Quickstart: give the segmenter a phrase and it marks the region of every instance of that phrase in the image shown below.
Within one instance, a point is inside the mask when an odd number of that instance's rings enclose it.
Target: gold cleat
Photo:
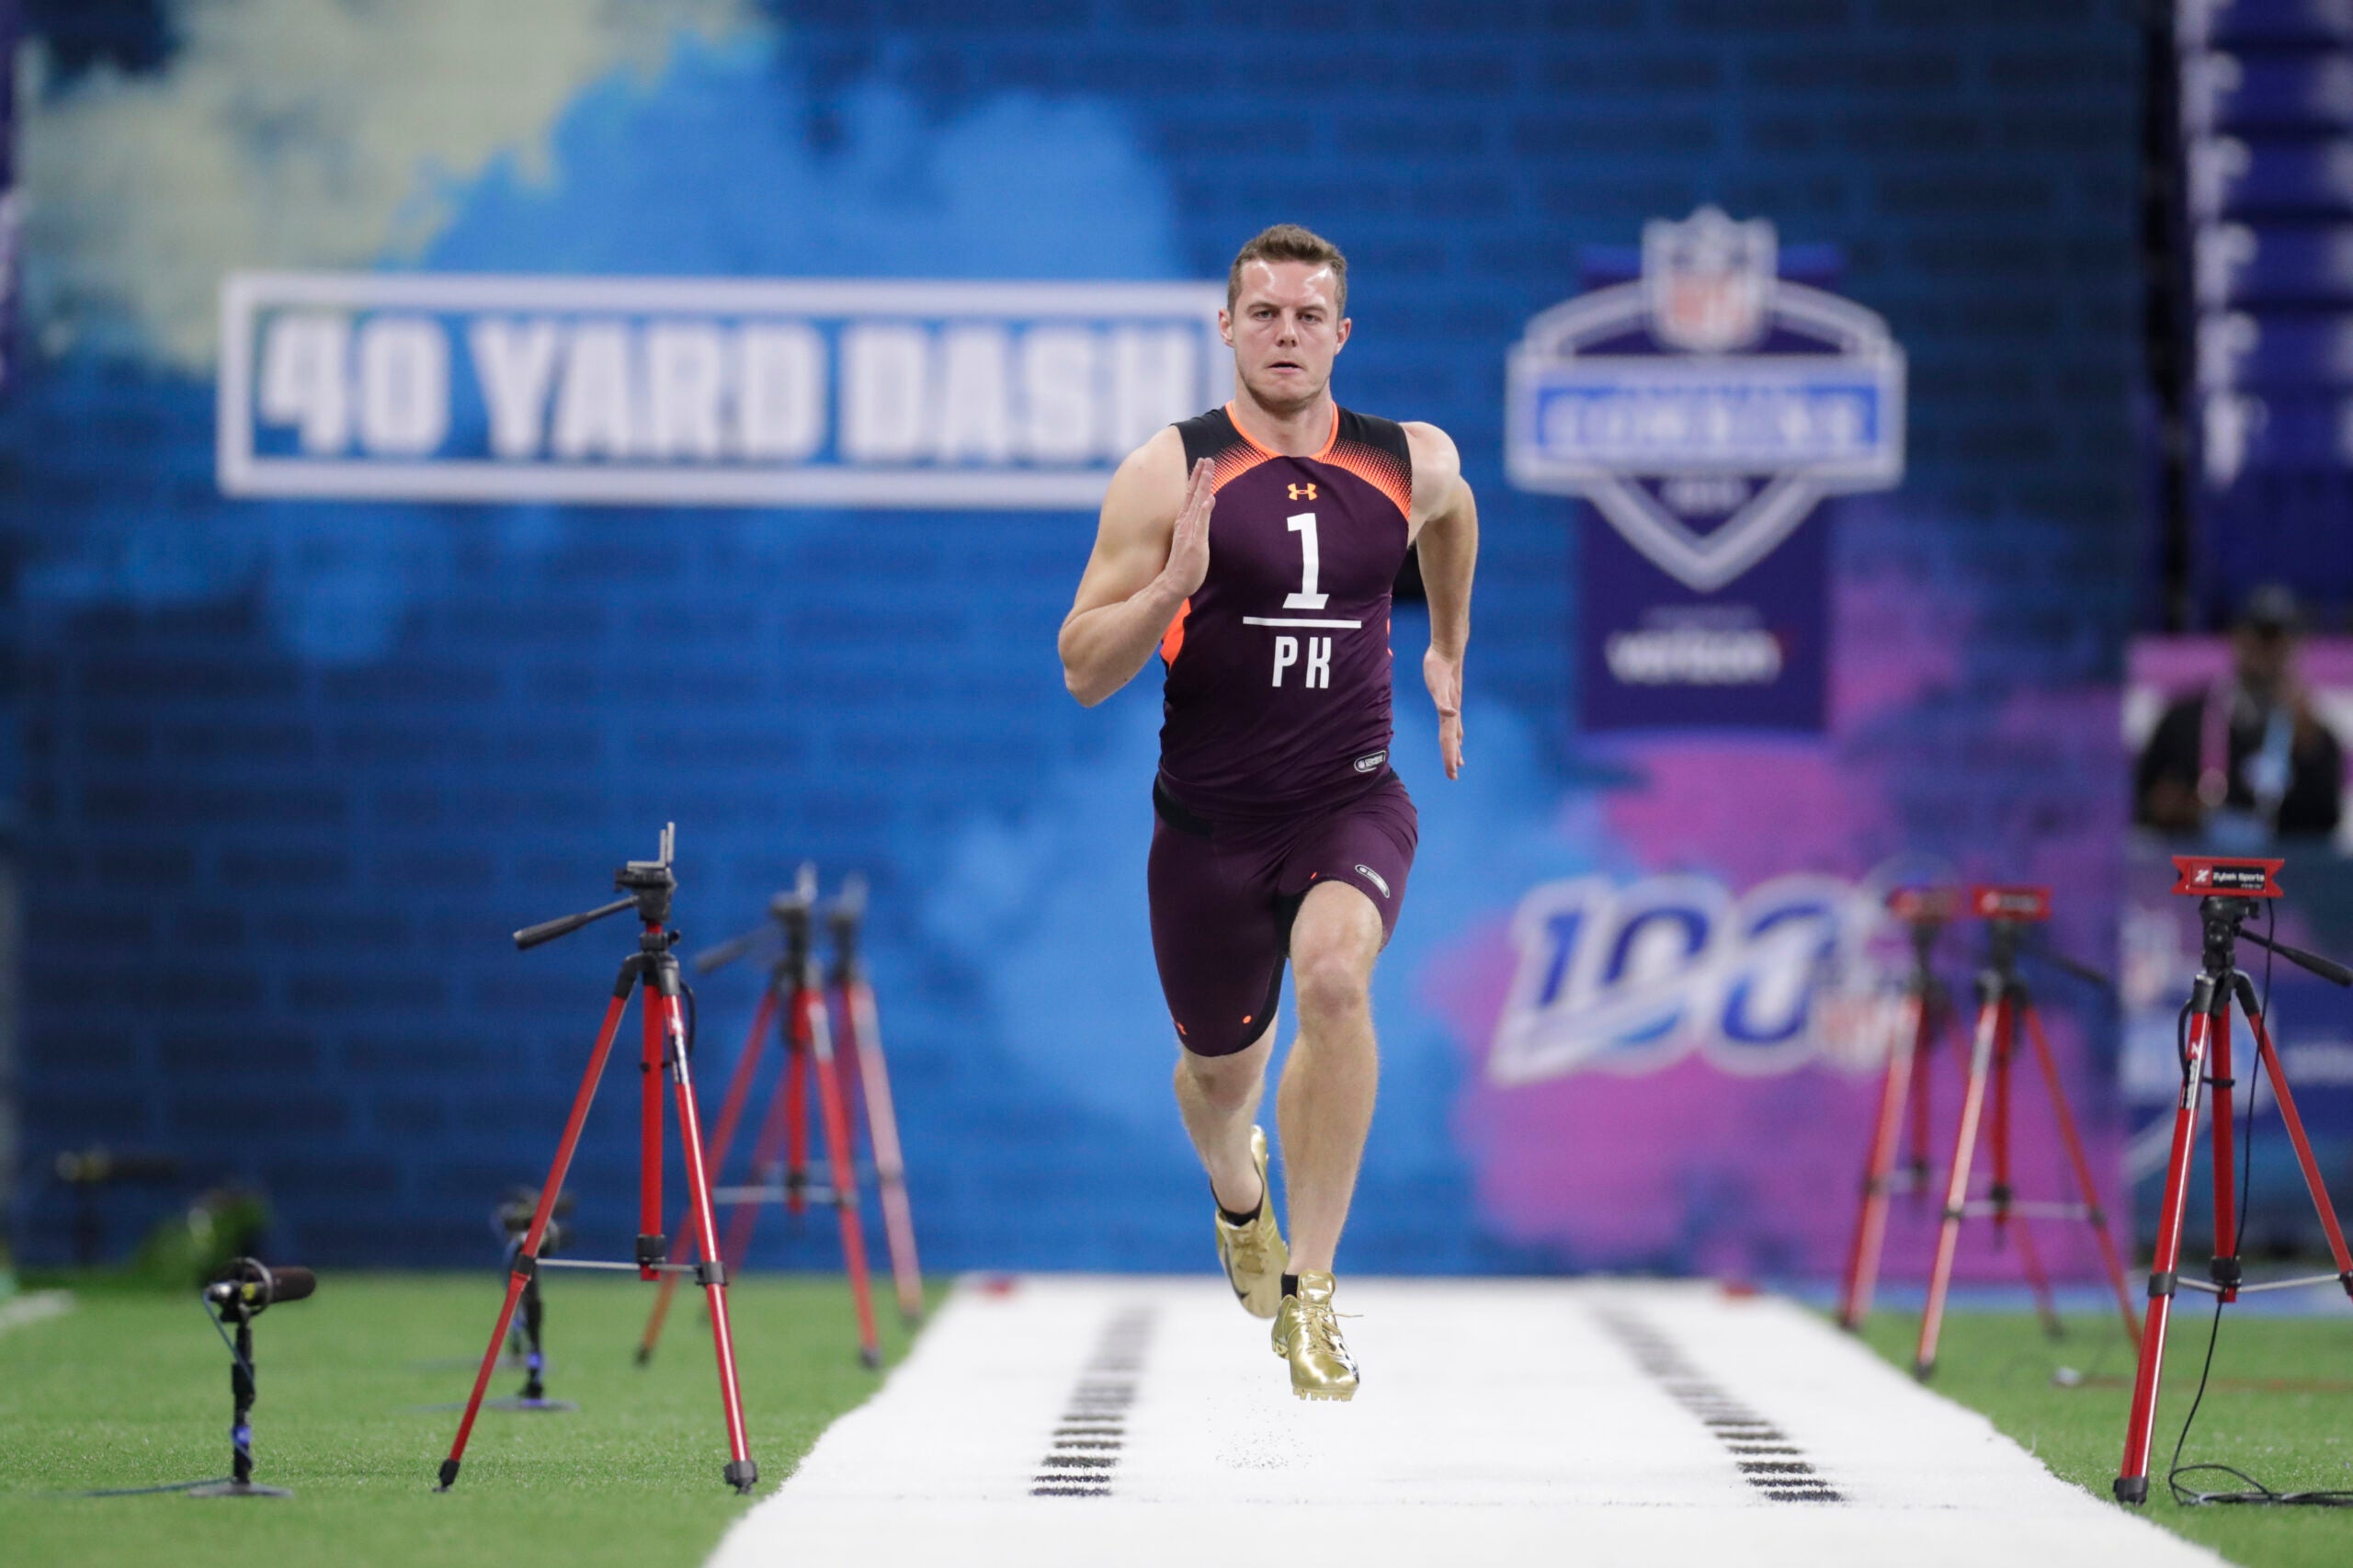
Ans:
[[[1214,1216],[1219,1257],[1233,1290],[1248,1312],[1262,1319],[1274,1318],[1280,1297],[1280,1280],[1288,1264],[1288,1249],[1277,1225],[1268,1175],[1268,1152],[1263,1131],[1254,1125],[1251,1140],[1252,1155],[1262,1185],[1262,1200],[1256,1219],[1239,1227],[1227,1222],[1221,1210]]]
[[[1333,1275],[1325,1272],[1308,1272],[1298,1275],[1298,1293],[1282,1297],[1272,1331],[1273,1349],[1289,1362],[1293,1393],[1302,1399],[1350,1401],[1358,1387],[1358,1373],[1341,1335],[1332,1301],[1336,1286]]]

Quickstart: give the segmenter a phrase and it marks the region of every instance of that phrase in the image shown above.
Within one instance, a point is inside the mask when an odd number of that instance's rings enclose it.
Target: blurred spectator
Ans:
[[[2294,670],[2302,627],[2302,607],[2285,585],[2261,585],[2247,597],[2231,633],[2234,673],[2206,691],[2179,699],[2166,710],[2138,761],[2135,813],[2137,823],[2168,834],[2200,835],[2222,849],[2245,851],[2280,837],[2331,835],[2338,826],[2343,773],[2340,743],[2315,713]]]

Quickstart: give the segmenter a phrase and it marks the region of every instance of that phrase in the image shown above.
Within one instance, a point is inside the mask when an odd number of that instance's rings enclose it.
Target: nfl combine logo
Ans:
[[[1640,281],[1598,289],[1535,317],[1511,355],[1507,374],[1507,473],[1520,489],[1585,497],[1649,561],[1692,591],[1710,594],[1737,579],[1787,539],[1825,494],[1892,487],[1902,475],[1905,365],[1881,316],[1831,293],[1778,278],[1776,233],[1768,221],[1736,222],[1711,207],[1681,222],[1654,221],[1644,228]]]

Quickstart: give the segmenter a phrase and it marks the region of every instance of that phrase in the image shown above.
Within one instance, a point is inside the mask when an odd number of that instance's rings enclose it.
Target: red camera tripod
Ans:
[[[1896,889],[1888,899],[1890,913],[1905,926],[1914,960],[1904,988],[1901,1025],[1890,1051],[1867,1161],[1859,1210],[1843,1282],[1839,1322],[1849,1330],[1858,1329],[1869,1312],[1879,1273],[1891,1196],[1899,1189],[1922,1199],[1928,1190],[1929,1089],[1932,1048],[1952,1021],[1950,998],[1932,970],[1931,953],[1944,927],[1958,914],[1959,893],[1951,888]],[[1903,1177],[1895,1176],[1895,1160],[1909,1108],[1909,1153]]]
[[[513,939],[526,950],[626,909],[635,909],[642,924],[638,952],[622,960],[607,1011],[551,1165],[512,1263],[505,1299],[451,1448],[439,1471],[439,1490],[452,1487],[483,1397],[524,1290],[542,1267],[632,1269],[648,1280],[690,1271],[706,1291],[710,1313],[730,1456],[722,1476],[739,1493],[749,1493],[757,1482],[757,1466],[748,1452],[726,1301],[726,1271],[710,1247],[703,1246],[704,1262],[691,1267],[665,1261],[661,1221],[665,1071],[677,1085],[677,1117],[689,1194],[688,1221],[699,1239],[714,1233],[711,1199],[690,1074],[677,960],[671,950],[679,934],[666,928],[676,882],[671,869],[675,825],[663,829],[657,860],[627,862],[615,875],[615,887],[628,895],[608,904],[517,931]],[[544,1257],[542,1243],[631,993],[642,987],[641,1221],[633,1262],[603,1262]]]
[[[2120,1502],[2138,1505],[2147,1499],[2149,1458],[2170,1307],[2177,1289],[2204,1290],[2227,1303],[2248,1292],[2336,1280],[2353,1297],[2353,1261],[2259,1007],[2254,983],[2235,965],[2235,942],[2245,938],[2336,984],[2353,986],[2353,969],[2240,928],[2263,900],[2281,896],[2276,875],[2284,861],[2176,856],[2177,894],[2200,898],[2203,960],[2185,1011],[2181,1092],[2177,1102],[2123,1458],[2112,1492]],[[2234,997],[2245,1017],[2336,1266],[2336,1273],[2247,1286],[2242,1282],[2234,1185],[2230,1007]],[[2202,1088],[2210,1084],[2222,1093],[2211,1127],[2215,1241],[2207,1281],[2183,1279],[2177,1271],[2188,1184]]]
[[[1990,1217],[1997,1239],[2013,1235],[2042,1322],[2054,1337],[2061,1331],[2050,1287],[2034,1242],[2030,1221],[2038,1218],[2081,1221],[2090,1227],[2129,1335],[2136,1332],[2119,1257],[2075,1119],[2029,989],[2018,973],[2017,961],[2025,930],[2050,918],[2048,888],[1979,886],[1971,891],[1970,912],[1989,923],[1988,960],[1978,978],[1979,1005],[1967,1083],[1915,1367],[1923,1381],[1932,1373],[1962,1221],[1972,1217]],[[2074,1203],[2019,1200],[2011,1181],[2012,1070],[2021,1022],[2036,1056],[2079,1197]],[[1972,1201],[1967,1195],[1990,1074],[1993,1098],[1990,1135],[1994,1179],[1986,1198]],[[2037,954],[2104,985],[2108,981],[2043,949]]]
[[[745,1260],[760,1206],[779,1202],[798,1215],[813,1201],[835,1206],[857,1318],[859,1358],[870,1367],[881,1364],[863,1232],[858,1212],[858,1185],[849,1102],[854,1091],[838,1071],[824,978],[813,953],[817,890],[814,868],[803,865],[793,891],[772,899],[769,910],[781,943],[722,1106],[711,1153],[712,1168],[724,1169],[773,1019],[785,1057],[754,1146],[752,1184],[717,1189],[714,1200],[733,1205],[722,1256]],[[825,916],[836,941],[836,961],[829,983],[838,992],[865,1100],[900,1307],[909,1324],[920,1318],[922,1299],[895,1120],[872,997],[855,954],[865,905],[864,881],[853,876]],[[808,1082],[813,1063],[828,1162],[829,1182],[814,1185],[809,1174]],[[709,973],[743,956],[769,934],[762,926],[697,957],[697,971]],[[673,1286],[666,1280],[652,1309],[637,1354],[641,1364],[650,1359],[666,1318]],[[676,1258],[693,1239],[682,1234],[673,1250]]]
[[[835,959],[827,980],[842,1010],[845,1047],[858,1064],[852,1097],[863,1099],[897,1301],[904,1323],[911,1326],[921,1321],[924,1312],[922,1283],[910,1205],[904,1184],[904,1166],[873,990],[865,973],[858,941],[865,915],[867,885],[863,875],[851,873],[826,915],[835,941]]]

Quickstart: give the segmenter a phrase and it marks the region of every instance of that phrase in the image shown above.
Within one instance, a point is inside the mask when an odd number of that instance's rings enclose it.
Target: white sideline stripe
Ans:
[[[62,1315],[73,1308],[74,1299],[70,1291],[62,1289],[25,1293],[0,1301],[0,1334]]]
[[[1514,1560],[1789,1568],[2020,1562],[2214,1564],[2221,1559],[2055,1477],[1982,1417],[1933,1394],[1790,1302],[1728,1298],[1711,1287],[1607,1282],[1343,1280],[1338,1302],[1366,1383],[1350,1405],[1295,1402],[1260,1323],[1242,1314],[1219,1279],[1026,1278],[1004,1294],[962,1288],[876,1398],[835,1424],[778,1493],[751,1510],[720,1543],[712,1568],[854,1561],[871,1568],[935,1568],[941,1561],[1039,1568],[1222,1563],[1290,1555],[1347,1567],[1465,1562],[1508,1551]],[[1153,1319],[1108,1496],[1040,1497],[1029,1494],[1079,1374],[1115,1313],[1142,1306]],[[1643,1369],[1601,1321],[1605,1312],[1672,1342],[1682,1361],[1786,1436],[1843,1503],[1776,1501],[1744,1480],[1727,1446]]]
[[[1363,623],[1359,619],[1263,618],[1254,617],[1243,617],[1243,624],[1258,626],[1322,629],[1360,629]]]

